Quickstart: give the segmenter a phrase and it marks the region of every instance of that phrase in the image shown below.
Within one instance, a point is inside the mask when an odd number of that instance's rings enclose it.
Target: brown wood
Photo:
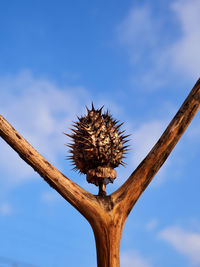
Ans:
[[[124,224],[129,214],[136,202],[167,158],[193,118],[200,106],[200,80],[198,80],[194,87],[177,113],[161,137],[156,144],[145,158],[122,186],[108,197],[104,194],[97,196],[93,195],[82,188],[65,176],[36,151],[4,118],[0,115],[0,135],[19,155],[25,161],[51,186],[82,214],[89,222],[93,230],[96,243],[98,267],[120,267],[120,242]]]

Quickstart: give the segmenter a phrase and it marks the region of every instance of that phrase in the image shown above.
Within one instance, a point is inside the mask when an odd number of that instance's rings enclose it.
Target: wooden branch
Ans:
[[[91,220],[91,216],[94,217],[98,210],[99,205],[97,199],[90,193],[83,189],[75,183],[65,176],[36,151],[18,132],[0,115],[0,135],[19,155],[23,160],[31,166],[34,170],[40,174],[48,184],[52,187],[70,203],[85,217],[90,221]]]
[[[198,110],[200,106],[200,78],[193,88],[181,107],[165,131],[156,144],[146,157],[140,164],[125,183],[116,191],[112,195],[114,203],[120,203],[119,205],[123,207],[122,211],[128,216],[129,213],[140,196],[149,184],[153,178],[165,161],[171,152],[186,129],[194,116]]]

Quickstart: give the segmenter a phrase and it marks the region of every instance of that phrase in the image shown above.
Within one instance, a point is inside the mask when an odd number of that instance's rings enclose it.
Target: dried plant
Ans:
[[[96,242],[97,258],[98,267],[120,267],[120,244],[123,228],[126,220],[130,212],[137,201],[167,158],[179,140],[194,116],[200,108],[200,81],[199,79],[181,107],[151,151],[133,172],[123,185],[109,196],[102,194],[96,196],[86,191],[64,175],[45,159],[0,115],[0,135],[19,155],[24,160],[36,171],[44,178],[47,183],[51,186],[82,214],[89,222],[93,230]],[[80,118],[76,124],[77,130],[74,130],[72,149],[72,159],[76,167],[83,173],[87,174],[87,180],[97,185],[104,184],[117,176],[113,169],[122,163],[123,154],[126,149],[123,142],[122,134],[116,130],[118,126],[108,113],[101,115],[101,110],[95,110],[93,106],[86,117]],[[116,138],[117,147],[111,154],[111,144]],[[98,137],[97,132],[100,128],[101,137]],[[99,141],[101,145],[97,146]],[[116,151],[119,150],[119,155]]]
[[[119,124],[119,122],[112,118],[108,111],[104,113],[102,113],[103,106],[99,109],[95,109],[93,103],[90,111],[87,107],[87,115],[79,118],[74,124],[73,134],[65,134],[71,138],[72,138],[72,143],[67,145],[71,148],[69,151],[71,155],[67,157],[71,160],[75,170],[87,175],[87,181],[94,184],[99,187],[99,195],[106,195],[105,187],[108,183],[113,182],[117,175],[117,173],[114,169],[120,165],[126,165],[122,158],[125,158],[125,153],[129,150],[126,144],[129,140],[127,140],[128,135],[124,135],[125,131],[121,131],[120,128],[123,123]]]

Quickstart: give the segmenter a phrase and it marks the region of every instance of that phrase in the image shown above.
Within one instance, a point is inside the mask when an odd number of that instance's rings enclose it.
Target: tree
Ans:
[[[125,221],[136,202],[147,187],[153,178],[165,161],[173,149],[200,107],[200,78],[195,85],[179,110],[155,145],[149,153],[121,187],[109,196],[101,195],[94,195],[88,192],[69,179],[58,170],[36,151],[9,123],[0,115],[0,136],[18,153],[21,158],[43,177],[45,181],[61,195],[83,215],[89,222],[93,230],[96,243],[97,257],[98,267],[120,267],[120,242]]]

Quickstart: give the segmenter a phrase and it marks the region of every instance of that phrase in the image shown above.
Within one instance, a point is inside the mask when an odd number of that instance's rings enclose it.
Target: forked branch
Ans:
[[[94,232],[96,243],[98,267],[120,267],[119,255],[120,247],[120,242],[125,220],[136,202],[142,193],[146,188],[167,158],[193,118],[200,106],[200,80],[198,80],[194,87],[177,113],[161,137],[153,148],[128,179],[119,189],[109,196],[105,196],[105,189],[101,186],[99,196],[95,196],[80,187],[61,173],[34,149],[0,114],[0,135],[19,155],[25,161],[44,178],[46,182],[50,185],[71,204],[88,220],[92,227]]]
[[[198,110],[200,106],[200,79],[199,79],[184,102],[179,110],[162,135],[158,141],[146,157],[140,164],[125,183],[115,192],[112,195],[114,202],[119,203],[123,206],[123,211],[128,214],[142,193],[146,188],[165,161],[171,152],[186,129],[194,116]]]

